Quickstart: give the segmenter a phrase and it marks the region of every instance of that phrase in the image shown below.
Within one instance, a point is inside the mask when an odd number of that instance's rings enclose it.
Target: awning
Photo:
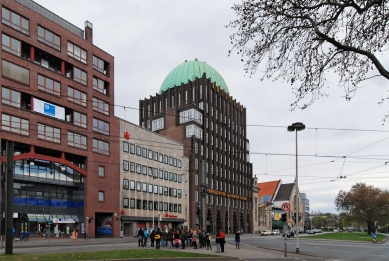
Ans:
[[[121,221],[125,221],[144,222],[151,222],[153,221],[152,217],[148,217],[130,216],[121,216]],[[186,220],[182,218],[161,218],[163,219],[159,222],[162,223],[172,222],[177,223],[184,223]],[[157,217],[154,219],[154,223],[156,223],[158,222],[158,218]]]
[[[36,215],[34,214],[27,214],[29,221],[38,221]]]
[[[44,215],[40,214],[36,214],[37,221],[40,222],[45,222],[46,221]]]
[[[71,218],[72,218],[76,221],[74,222],[79,222],[79,220],[78,216],[72,215]]]

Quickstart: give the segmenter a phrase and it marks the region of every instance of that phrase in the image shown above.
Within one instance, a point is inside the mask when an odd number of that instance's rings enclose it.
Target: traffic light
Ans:
[[[286,222],[287,220],[287,214],[285,213],[281,215],[281,220],[282,222]]]

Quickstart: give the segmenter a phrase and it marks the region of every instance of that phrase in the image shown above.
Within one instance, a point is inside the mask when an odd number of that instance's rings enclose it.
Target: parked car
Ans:
[[[294,232],[292,231],[286,230],[283,235],[283,237],[294,237]]]
[[[280,235],[280,232],[277,228],[276,230],[272,230],[272,235]]]
[[[268,230],[264,230],[263,232],[262,230],[261,236],[265,236],[272,235],[272,231]]]

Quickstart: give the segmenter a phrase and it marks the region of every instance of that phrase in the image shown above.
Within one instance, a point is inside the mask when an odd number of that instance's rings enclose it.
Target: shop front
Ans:
[[[123,216],[121,218],[121,233],[123,237],[137,237],[137,232],[140,228],[145,229],[152,230],[153,226],[153,218],[151,217],[124,216]],[[158,222],[158,218],[154,218],[154,227],[158,228],[158,224],[160,229],[171,229],[182,228],[184,227],[185,219],[176,217],[166,217],[166,214],[165,217],[161,217],[161,220]]]

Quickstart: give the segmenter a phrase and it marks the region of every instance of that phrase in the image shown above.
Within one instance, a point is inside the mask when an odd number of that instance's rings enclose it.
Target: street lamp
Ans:
[[[297,122],[287,127],[287,130],[290,132],[296,132],[296,171],[295,184],[297,192],[296,195],[296,202],[295,200],[296,206],[296,222],[297,226],[296,235],[296,251],[298,254],[299,250],[299,207],[298,192],[299,194],[298,185],[298,155],[297,136],[297,132],[305,129],[305,125],[303,123]]]

